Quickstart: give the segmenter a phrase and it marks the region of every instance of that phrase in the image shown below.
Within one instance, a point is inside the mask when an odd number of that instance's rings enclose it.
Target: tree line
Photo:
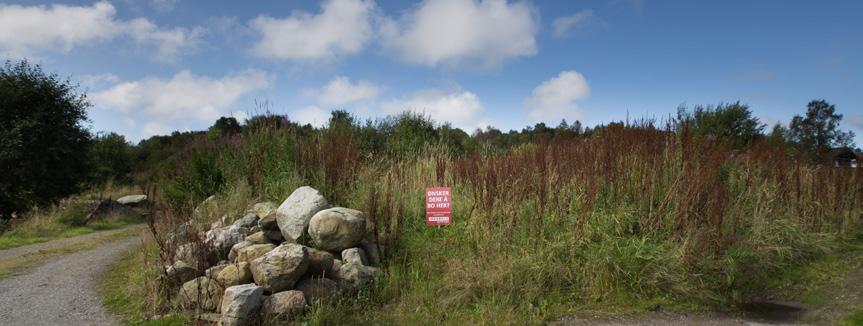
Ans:
[[[296,137],[314,138],[326,133],[350,133],[364,154],[406,159],[431,146],[440,146],[458,155],[504,150],[526,143],[550,142],[559,138],[590,137],[605,128],[633,126],[628,122],[615,122],[590,128],[577,121],[570,123],[564,120],[555,127],[540,123],[518,130],[502,131],[491,126],[468,133],[447,123],[438,124],[426,116],[408,112],[375,120],[362,121],[343,110],[332,111],[328,125],[321,128],[295,122],[284,116],[268,113],[252,117],[241,123],[232,117],[221,117],[207,131],[175,132],[169,135],[151,137],[133,145],[118,133],[94,133],[87,128],[87,111],[91,106],[85,93],[70,80],[62,78],[24,60],[19,62],[7,61],[0,70],[0,165],[4,170],[0,175],[0,218],[9,218],[13,212],[21,212],[35,206],[49,204],[59,199],[84,190],[115,184],[143,183],[170,169],[189,143],[198,138],[228,139],[266,128],[290,130]],[[794,116],[788,125],[776,124],[765,134],[766,126],[753,115],[749,106],[740,102],[678,109],[677,116],[665,122],[664,131],[709,138],[732,148],[742,149],[758,141],[784,147],[805,159],[816,162],[824,160],[833,148],[853,146],[854,133],[838,129],[843,116],[837,113],[835,106],[824,100],[814,100],[808,103],[804,114]],[[652,122],[642,122],[638,127],[656,128]]]

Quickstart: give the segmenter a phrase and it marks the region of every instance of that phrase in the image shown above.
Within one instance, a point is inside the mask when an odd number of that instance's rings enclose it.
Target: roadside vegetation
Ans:
[[[144,222],[139,213],[134,211],[115,212],[91,221],[86,221],[87,216],[93,211],[94,201],[75,197],[67,199],[46,209],[37,208],[27,213],[16,223],[9,226],[10,231],[0,234],[0,250],[6,249],[63,238],[72,237],[97,231],[114,229]]]
[[[788,126],[776,125],[768,133],[744,103],[681,108],[677,116],[666,121],[647,120],[618,122],[587,128],[577,121],[552,127],[541,123],[516,131],[505,132],[491,127],[469,133],[412,113],[361,122],[346,111],[334,111],[326,127],[316,128],[291,121],[288,117],[265,113],[240,123],[233,118],[220,118],[209,130],[151,137],[133,146],[117,135],[87,135],[88,153],[104,152],[84,157],[88,171],[65,194],[125,183],[142,185],[158,210],[146,216],[152,237],[142,250],[126,258],[111,272],[105,297],[112,310],[127,314],[129,323],[170,323],[187,318],[171,305],[171,292],[158,279],[172,261],[176,244],[169,241],[171,232],[185,221],[210,222],[245,211],[251,203],[267,200],[281,202],[297,187],[307,185],[320,190],[332,205],[362,209],[369,218],[369,236],[385,247],[382,277],[350,298],[318,302],[306,312],[304,322],[314,325],[337,324],[537,324],[590,310],[636,313],[657,309],[739,311],[742,305],[770,293],[782,294],[783,286],[808,277],[816,289],[818,268],[853,257],[863,233],[863,169],[837,167],[830,154],[837,148],[851,150],[853,134],[837,129],[842,117],[826,100],[814,100]],[[9,217],[35,206],[47,207],[63,196],[32,197],[40,193],[22,180],[2,180],[0,194],[24,194],[0,198],[0,214]],[[424,226],[424,188],[449,185],[453,189],[454,224],[440,229]],[[14,139],[27,139],[22,133],[0,138],[0,158],[20,169]],[[33,227],[22,223],[11,231],[38,237],[40,228],[53,229],[52,222],[33,221]],[[6,65],[6,75],[40,75],[24,63],[24,67]],[[222,204],[212,209],[197,209],[202,201],[214,194]],[[75,221],[60,209],[49,221]],[[857,316],[838,316],[852,324]]]
[[[282,201],[295,188],[306,184],[324,192],[333,205],[362,208],[369,216],[371,236],[387,247],[384,277],[352,298],[314,304],[305,317],[310,324],[532,324],[595,310],[637,314],[656,309],[739,311],[743,304],[781,287],[777,280],[796,279],[791,271],[842,256],[861,238],[861,169],[835,168],[829,158],[812,153],[784,134],[763,135],[763,127],[744,104],[738,104],[682,110],[678,118],[660,125],[652,121],[614,123],[586,130],[578,124],[549,128],[542,124],[508,135],[492,129],[468,134],[410,113],[374,122],[360,123],[344,111],[335,111],[326,129],[298,125],[281,116],[257,116],[233,132],[210,132],[193,137],[172,160],[171,168],[153,175],[162,214],[153,220],[156,239],[164,239],[177,224],[187,221],[200,201],[214,194],[232,206],[198,217],[211,221],[242,212],[250,204],[262,200]],[[423,191],[427,186],[452,186],[454,194],[454,224],[441,229],[424,226]],[[835,137],[813,148],[824,153],[848,141]],[[157,314],[172,310],[167,300],[146,309]],[[159,257],[170,261],[174,247],[164,246]],[[148,293],[169,293],[154,283]],[[733,131],[721,135],[709,129]],[[826,109],[815,102],[815,110]]]

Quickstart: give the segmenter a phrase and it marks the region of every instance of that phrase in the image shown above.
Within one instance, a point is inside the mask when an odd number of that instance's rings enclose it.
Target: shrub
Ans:
[[[124,136],[112,132],[97,134],[90,149],[89,156],[93,167],[91,182],[95,185],[104,185],[108,183],[117,184],[127,184],[131,182],[132,162],[132,147],[126,141]]]
[[[24,61],[14,63],[7,61],[0,71],[0,165],[4,170],[0,175],[0,217],[7,217],[14,211],[22,212],[35,205],[46,204],[77,192],[89,173],[87,154],[91,136],[83,124],[87,119],[86,109],[90,106],[83,94],[78,92],[77,87],[67,80],[61,80],[57,75],[45,73],[40,66]]]

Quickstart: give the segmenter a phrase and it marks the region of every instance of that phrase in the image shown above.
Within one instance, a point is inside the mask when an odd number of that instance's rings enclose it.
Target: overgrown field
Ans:
[[[731,310],[759,293],[786,270],[828,255],[845,243],[860,240],[863,208],[862,170],[814,164],[791,153],[784,145],[759,142],[736,148],[714,138],[688,132],[687,128],[655,128],[651,123],[609,125],[585,134],[554,135],[507,146],[480,143],[472,145],[423,136],[431,122],[417,116],[402,116],[382,138],[368,134],[374,131],[348,119],[331,121],[329,128],[312,131],[277,121],[225,137],[200,137],[188,144],[153,187],[163,206],[156,230],[170,230],[190,217],[196,204],[216,193],[231,205],[211,214],[213,220],[225,213],[238,213],[260,199],[281,202],[296,188],[306,184],[322,191],[332,205],[362,209],[369,215],[369,236],[387,246],[384,277],[352,299],[317,304],[305,316],[311,324],[534,324],[587,309],[639,311],[654,307]],[[445,185],[453,188],[454,224],[441,228],[427,228],[424,223],[424,188]],[[168,306],[152,286],[147,314],[164,313]],[[164,263],[150,263],[152,269]]]

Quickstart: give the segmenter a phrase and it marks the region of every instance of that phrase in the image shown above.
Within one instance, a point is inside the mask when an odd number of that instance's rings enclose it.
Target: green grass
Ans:
[[[841,325],[850,326],[858,326],[863,325],[863,307],[861,307],[858,311],[848,318],[841,323]]]
[[[136,250],[132,250],[110,267],[105,276],[101,291],[104,304],[110,312],[123,317],[123,324],[130,325],[165,326],[172,325],[186,325],[187,318],[179,314],[166,314],[164,318],[152,321],[148,318],[152,311],[154,284],[156,272],[151,266],[145,264],[145,258],[149,255],[155,255],[155,248],[151,242]],[[154,257],[150,256],[151,260],[155,261]]]
[[[53,207],[47,210],[35,210],[26,216],[24,222],[14,225],[11,230],[0,235],[0,250],[7,249],[64,238],[72,237],[99,231],[115,229],[142,222],[141,217],[136,213],[110,216],[92,221],[86,225],[80,225],[80,221],[87,215],[88,211],[86,207],[74,203]]]
[[[858,237],[854,239],[847,239],[834,244],[835,248],[832,252],[807,263],[789,268],[779,276],[769,281],[766,292],[773,296],[802,303],[811,313],[806,319],[813,322],[823,322],[838,323],[844,325],[863,325],[863,302],[851,298],[859,298],[859,294],[863,292],[863,248],[863,238]]]

